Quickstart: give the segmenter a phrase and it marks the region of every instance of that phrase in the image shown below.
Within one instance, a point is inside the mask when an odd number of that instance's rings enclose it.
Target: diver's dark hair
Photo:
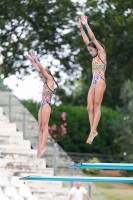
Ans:
[[[59,90],[59,85],[58,84],[55,80],[54,77],[51,72],[48,68],[44,68],[49,75],[51,75]]]

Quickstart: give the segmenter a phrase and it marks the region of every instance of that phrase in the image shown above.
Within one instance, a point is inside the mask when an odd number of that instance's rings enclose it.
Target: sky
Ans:
[[[32,73],[32,74],[25,77],[24,80],[16,79],[18,78],[14,75],[11,75],[11,76],[5,79],[4,80],[4,84],[8,86],[13,92],[14,95],[20,99],[33,99],[35,101],[40,101],[41,99],[41,95],[42,87],[43,83],[38,79],[40,78],[35,76],[37,75],[34,73]]]

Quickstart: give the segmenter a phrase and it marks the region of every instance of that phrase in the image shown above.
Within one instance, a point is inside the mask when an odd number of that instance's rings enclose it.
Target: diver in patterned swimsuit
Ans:
[[[92,84],[95,89],[97,83],[99,79],[101,79],[105,81],[105,72],[106,64],[104,63],[103,62],[100,58],[98,54],[94,57],[93,56],[92,65],[92,73],[93,75]]]
[[[42,95],[42,99],[40,107],[41,111],[43,110],[43,106],[46,104],[50,104],[49,105],[52,109],[51,104],[51,99],[54,91],[53,91],[48,87],[47,82],[44,82]]]
[[[54,90],[54,88],[55,82],[58,87],[58,84],[57,84],[49,69],[43,67],[39,61],[37,60],[36,55],[34,51],[32,51],[31,54],[31,56],[27,55],[26,56],[32,63],[34,67],[35,67],[38,72],[38,74],[41,80],[44,84],[43,86],[42,99],[40,106],[40,108],[38,114],[39,128],[40,132],[39,141],[39,147],[37,155],[37,158],[40,158],[45,150],[46,150],[46,144],[48,136],[48,126],[51,110],[51,100]]]
[[[99,42],[95,37],[89,25],[88,26],[87,17],[85,16],[81,16],[83,17],[79,18],[79,27],[84,41],[87,46],[87,48],[89,52],[93,57],[92,64],[92,75],[93,73],[92,83],[89,90],[88,94],[87,103],[88,104],[87,107],[89,118],[90,124],[90,128],[91,128],[89,136],[86,142],[87,143],[91,144],[95,136],[97,136],[97,127],[100,120],[101,114],[101,105],[105,89],[106,89],[105,77],[106,65],[106,53],[104,45]],[[85,25],[86,28],[88,33],[91,40],[90,42],[89,39],[86,34],[83,28],[82,24]]]

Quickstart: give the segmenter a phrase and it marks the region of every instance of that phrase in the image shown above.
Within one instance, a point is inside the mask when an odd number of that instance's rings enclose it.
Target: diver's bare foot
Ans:
[[[98,135],[98,132],[96,131],[91,131],[89,136],[86,142],[87,143],[91,144],[92,143],[94,138]]]
[[[41,147],[38,149],[37,158],[41,158],[41,157],[46,150],[46,147]]]

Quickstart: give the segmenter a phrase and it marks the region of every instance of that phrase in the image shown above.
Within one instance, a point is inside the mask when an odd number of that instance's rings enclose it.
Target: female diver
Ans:
[[[101,105],[105,89],[106,89],[105,77],[106,63],[106,53],[104,45],[99,42],[96,38],[89,25],[88,26],[87,17],[85,16],[81,16],[83,17],[79,18],[79,27],[84,41],[90,54],[91,54],[93,58],[92,61],[92,72],[93,76],[92,81],[90,88],[88,92],[87,105],[88,103],[87,108],[89,117],[90,125],[90,133],[88,138],[86,142],[87,143],[91,144],[95,136],[97,136],[98,132],[97,131],[97,127],[100,120],[101,114]],[[88,33],[91,40],[92,41],[90,41],[85,32],[82,25],[84,25],[86,28]]]
[[[48,136],[48,126],[51,110],[51,101],[54,90],[54,86],[56,82],[57,87],[58,85],[55,80],[53,76],[52,75],[50,70],[46,68],[44,68],[38,60],[36,56],[35,51],[32,51],[31,53],[31,57],[30,55],[26,55],[27,59],[29,59],[38,72],[38,74],[41,80],[44,84],[43,83],[42,99],[40,107],[38,114],[39,128],[40,133],[39,142],[39,146],[37,156],[37,158],[40,158],[45,150],[46,150],[46,144]]]

